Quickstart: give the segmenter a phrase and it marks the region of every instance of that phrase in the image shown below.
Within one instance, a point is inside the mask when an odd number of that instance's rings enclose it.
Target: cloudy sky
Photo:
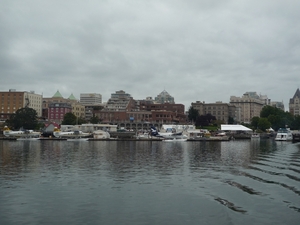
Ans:
[[[202,101],[209,103],[218,101],[229,102],[231,96],[241,96],[248,91],[254,91],[259,94],[266,95],[273,101],[283,101],[287,111],[289,99],[293,96],[300,84],[300,1],[295,0],[162,0],[43,0],[1,0],[0,5],[0,90],[16,89],[22,91],[33,91],[46,97],[52,97],[58,89],[66,99],[72,92],[78,100],[81,93],[101,93],[104,102],[110,98],[110,94],[122,89],[136,99],[143,99],[149,96],[153,98],[165,89],[175,98],[175,102],[184,104],[187,110],[191,102]]]

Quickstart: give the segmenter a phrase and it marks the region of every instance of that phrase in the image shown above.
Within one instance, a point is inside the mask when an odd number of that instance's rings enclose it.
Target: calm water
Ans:
[[[102,141],[86,142],[52,141],[0,141],[0,225],[17,224],[152,224],[223,224],[252,224],[300,224],[300,144],[295,144],[270,140],[244,140],[225,142],[136,142],[130,141],[124,142],[116,141],[106,142]]]

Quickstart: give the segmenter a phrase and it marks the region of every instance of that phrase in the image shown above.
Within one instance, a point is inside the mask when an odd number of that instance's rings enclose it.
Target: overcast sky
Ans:
[[[72,92],[78,100],[81,93],[100,93],[105,103],[117,90],[123,90],[135,99],[144,99],[149,96],[154,98],[164,90],[175,98],[175,102],[184,104],[187,111],[192,102],[201,101],[212,103],[217,101],[230,102],[230,96],[241,96],[249,90],[267,96],[273,101],[283,101],[287,111],[289,99],[292,98],[300,84],[300,1],[296,0],[168,0],[35,0],[0,0],[0,90],[16,89],[20,91],[33,91],[46,97],[52,97],[58,89],[66,99]]]

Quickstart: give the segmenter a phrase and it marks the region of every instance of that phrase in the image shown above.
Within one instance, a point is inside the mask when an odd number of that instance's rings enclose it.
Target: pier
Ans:
[[[299,132],[295,132],[292,134],[293,138],[292,142],[295,143],[300,142],[300,130]]]

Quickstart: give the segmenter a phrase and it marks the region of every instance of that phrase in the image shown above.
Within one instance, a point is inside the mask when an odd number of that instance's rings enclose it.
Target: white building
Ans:
[[[232,104],[236,106],[237,110],[237,122],[251,123],[251,119],[254,117],[260,117],[260,113],[262,109],[262,108],[269,102],[265,100],[268,99],[265,95],[261,98],[256,92],[247,92],[241,97],[231,96],[230,99],[230,104]]]
[[[80,103],[83,105],[89,106],[94,105],[101,105],[102,103],[102,95],[97,93],[81,93],[80,96]]]

